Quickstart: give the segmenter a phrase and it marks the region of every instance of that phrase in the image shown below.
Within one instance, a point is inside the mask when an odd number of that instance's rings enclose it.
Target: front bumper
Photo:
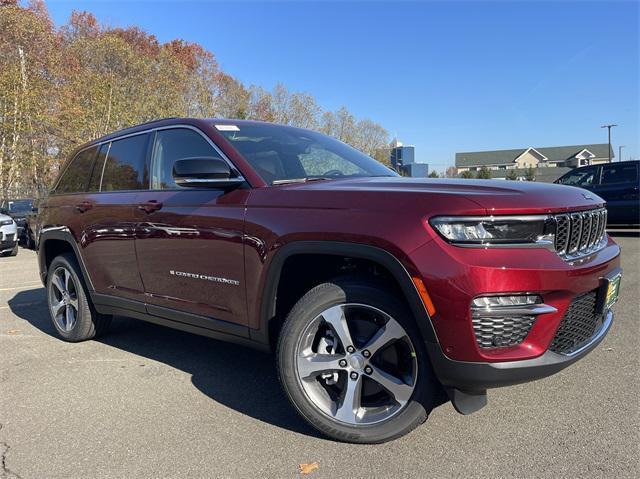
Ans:
[[[438,344],[432,343],[427,343],[432,364],[438,378],[443,385],[448,388],[454,388],[470,394],[482,394],[489,388],[493,388],[523,383],[553,375],[582,358],[595,348],[607,334],[611,327],[613,320],[613,312],[608,309],[602,326],[586,344],[576,351],[570,354],[559,354],[548,350],[540,356],[532,359],[517,361],[495,362],[473,362],[452,360],[445,356]]]
[[[14,223],[13,225],[8,225],[0,227],[0,253],[4,253],[13,249],[17,243],[19,239],[18,231]]]

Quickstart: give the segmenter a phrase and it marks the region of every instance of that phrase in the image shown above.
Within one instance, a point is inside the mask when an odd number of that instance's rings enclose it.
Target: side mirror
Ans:
[[[237,187],[245,181],[243,177],[231,177],[231,169],[226,161],[220,158],[210,157],[200,157],[198,158],[185,158],[176,161],[173,166],[173,177],[177,185],[185,187],[198,187],[230,189]]]

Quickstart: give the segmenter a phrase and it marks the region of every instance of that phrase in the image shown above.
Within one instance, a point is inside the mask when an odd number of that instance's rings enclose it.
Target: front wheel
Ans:
[[[313,288],[293,307],[283,326],[278,342],[278,368],[281,382],[290,400],[302,416],[313,426],[330,437],[344,441],[362,443],[380,443],[402,436],[424,422],[439,396],[439,386],[434,379],[424,346],[410,311],[383,287],[349,279],[337,279]]]

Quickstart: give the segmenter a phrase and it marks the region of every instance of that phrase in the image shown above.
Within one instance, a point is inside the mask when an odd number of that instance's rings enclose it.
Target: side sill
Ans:
[[[94,306],[99,313],[117,315],[128,317],[219,340],[242,345],[263,351],[269,352],[268,345],[262,344],[249,338],[249,331],[246,327],[223,321],[146,304],[136,301],[95,293],[91,295]]]

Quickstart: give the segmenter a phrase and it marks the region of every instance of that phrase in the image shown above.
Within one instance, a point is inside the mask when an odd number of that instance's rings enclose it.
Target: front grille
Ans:
[[[589,341],[603,324],[603,314],[596,311],[597,299],[597,292],[593,291],[575,298],[571,303],[564,316],[549,348],[551,351],[562,354],[568,354],[573,352],[578,349]]]
[[[606,208],[597,209],[568,214],[555,215],[556,229],[555,241],[554,245],[556,252],[565,259],[572,259],[587,254],[596,250],[600,247],[604,239],[607,215]]]
[[[530,330],[537,316],[529,315],[527,316],[518,316],[472,317],[473,328],[478,345],[482,348],[489,348],[515,346],[523,342]]]
[[[14,241],[15,237],[15,234],[13,233],[9,234],[6,234],[5,237],[5,241],[8,242]]]

